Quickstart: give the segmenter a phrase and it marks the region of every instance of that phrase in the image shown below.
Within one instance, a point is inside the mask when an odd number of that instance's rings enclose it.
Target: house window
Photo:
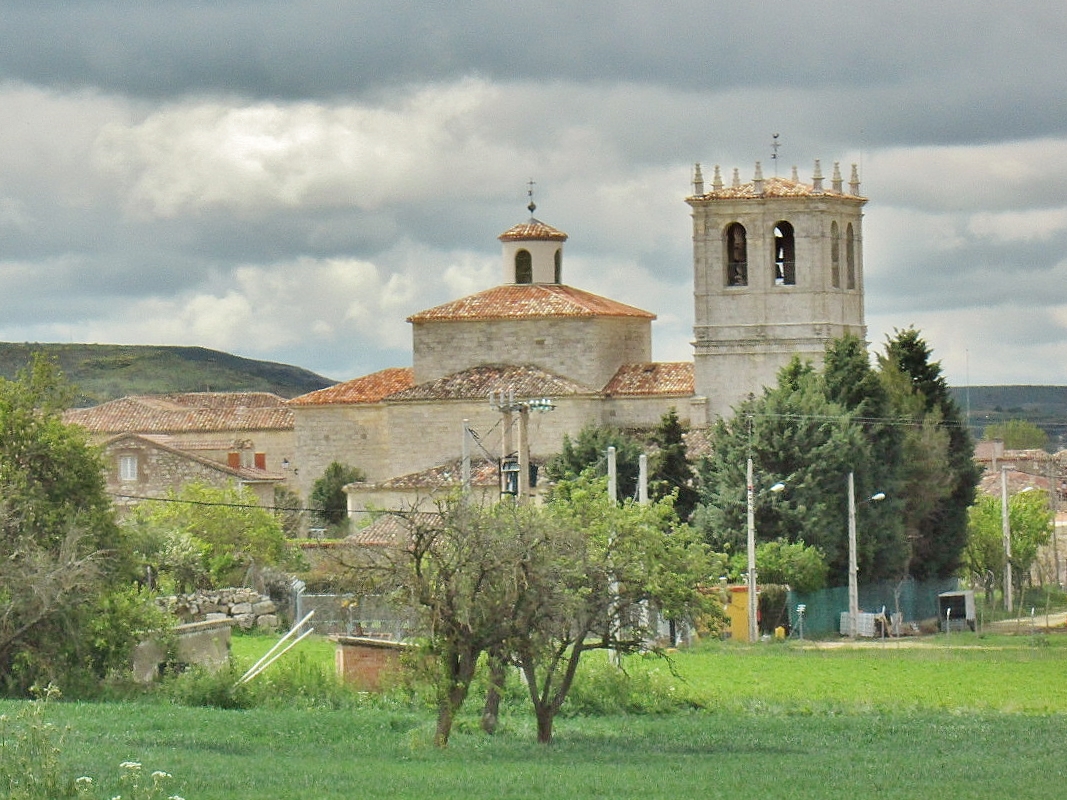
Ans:
[[[518,251],[515,256],[515,284],[528,284],[532,283],[532,257],[529,251],[524,249]]]
[[[840,232],[838,223],[835,221],[831,223],[831,283],[833,288],[840,288]]]
[[[855,243],[853,228],[850,222],[846,229],[846,289],[856,289]]]
[[[795,239],[793,226],[785,221],[781,221],[776,224],[774,231],[775,245],[775,285],[796,285],[795,259]]]
[[[724,240],[726,251],[726,268],[725,281],[727,286],[747,286],[747,248],[746,229],[739,223],[732,223],[726,230]]]
[[[132,482],[138,480],[138,461],[136,456],[130,455],[124,455],[119,457],[118,465],[119,469],[119,480],[125,482]]]
[[[562,284],[562,253],[561,249],[556,249],[554,256],[554,283],[558,284]]]

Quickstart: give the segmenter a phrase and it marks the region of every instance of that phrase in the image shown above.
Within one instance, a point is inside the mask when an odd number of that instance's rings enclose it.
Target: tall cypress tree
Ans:
[[[905,510],[912,548],[909,571],[917,579],[949,577],[957,571],[967,540],[967,513],[974,500],[980,471],[973,459],[973,441],[941,371],[940,362],[931,361],[932,351],[916,330],[909,328],[887,338],[885,353],[879,357],[879,365],[896,414],[914,421],[907,429],[905,448],[915,454],[916,458],[905,458],[906,478],[911,488],[907,493],[909,505]],[[921,458],[933,452],[934,458]]]
[[[655,501],[677,491],[674,509],[681,521],[687,521],[692,513],[698,501],[698,495],[695,486],[695,473],[688,459],[684,436],[685,430],[678,417],[676,410],[672,407],[664,415],[653,437],[658,449],[650,469],[650,495]]]

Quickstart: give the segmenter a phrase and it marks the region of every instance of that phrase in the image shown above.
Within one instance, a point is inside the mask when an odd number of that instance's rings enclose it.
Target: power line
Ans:
[[[316,513],[322,510],[317,508],[250,504],[230,502],[194,500],[181,498],[144,496],[113,492],[108,494],[114,498],[132,500],[191,505],[209,507],[225,507],[232,508],[265,510],[273,512],[287,512]],[[361,513],[371,513],[370,509],[354,509]]]

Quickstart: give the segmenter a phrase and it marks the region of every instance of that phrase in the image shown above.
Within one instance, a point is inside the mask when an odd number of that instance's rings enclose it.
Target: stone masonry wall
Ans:
[[[276,604],[267,596],[246,588],[229,588],[160,598],[160,604],[184,623],[228,620],[238,627],[245,630],[257,629],[271,631],[277,630],[281,624]]]

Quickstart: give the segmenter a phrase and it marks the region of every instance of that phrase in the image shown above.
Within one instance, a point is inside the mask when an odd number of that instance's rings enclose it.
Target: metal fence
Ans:
[[[313,609],[315,613],[312,623],[317,633],[330,635],[363,636],[401,641],[410,639],[414,626],[413,615],[401,613],[383,597],[327,594],[306,594],[301,580],[293,583],[293,606],[295,610],[294,619],[301,619]]]
[[[868,585],[859,587],[859,609],[864,612],[881,613],[884,608],[887,617],[899,612],[905,624],[939,617],[938,595],[943,592],[957,591],[959,581],[955,578],[919,582],[909,578],[900,582],[890,582]],[[849,610],[848,587],[835,587],[804,595],[790,590],[787,598],[790,626],[795,629],[798,623],[797,610],[798,605],[805,605],[803,627],[805,636],[821,636],[839,633],[841,613]]]

